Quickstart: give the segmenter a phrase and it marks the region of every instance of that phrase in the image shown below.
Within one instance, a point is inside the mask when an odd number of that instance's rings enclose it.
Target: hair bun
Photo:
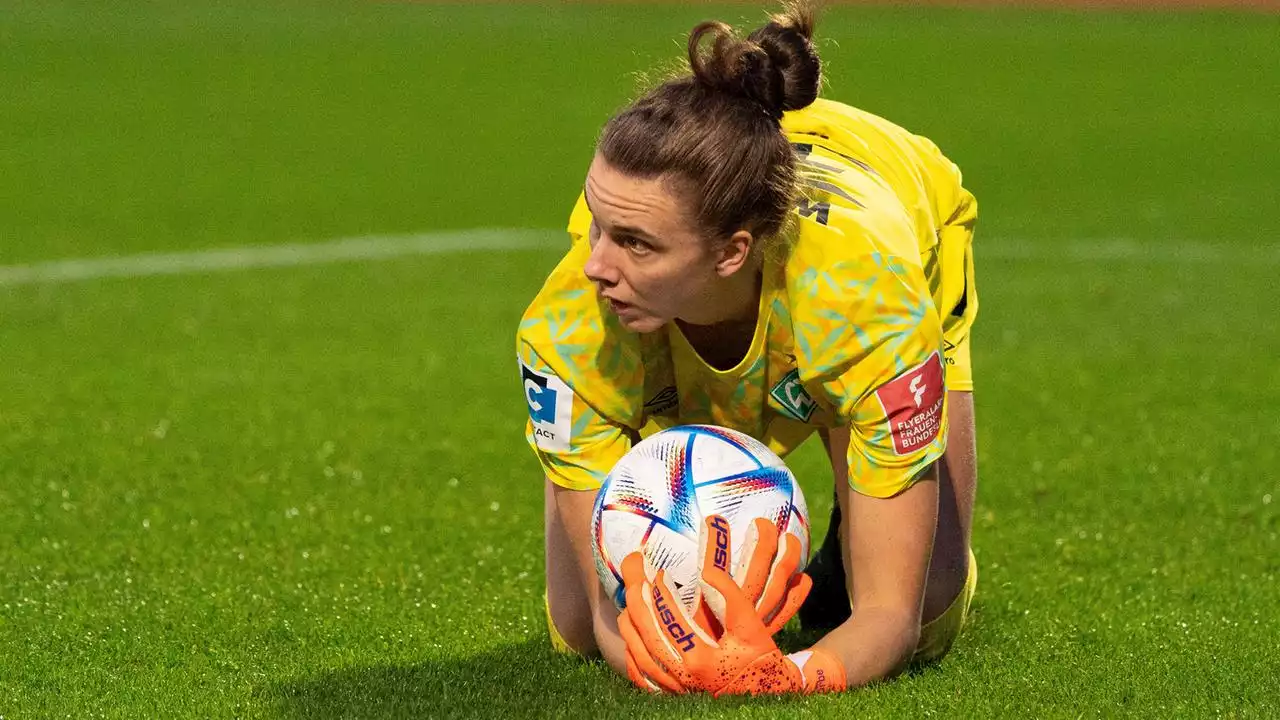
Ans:
[[[711,21],[700,24],[691,33],[688,50],[690,63],[695,79],[710,89],[739,96],[757,102],[772,117],[779,120],[785,111],[801,109],[811,104],[818,97],[821,80],[821,63],[812,41],[815,14],[807,2],[791,2],[783,13],[741,40],[727,24]],[[701,44],[707,36],[713,37],[709,53],[702,52]]]

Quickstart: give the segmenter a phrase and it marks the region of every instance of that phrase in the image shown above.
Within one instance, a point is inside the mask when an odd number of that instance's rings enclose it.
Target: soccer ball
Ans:
[[[731,555],[734,566],[749,527],[758,516],[776,523],[780,533],[791,533],[801,541],[802,563],[808,558],[809,528],[807,508],[800,486],[782,460],[761,442],[737,431],[711,425],[684,425],[661,431],[635,445],[609,473],[597,495],[592,520],[593,547],[597,573],[602,584],[619,609],[626,606],[620,571],[623,558],[640,549],[654,569],[666,569],[686,610],[693,610],[701,562],[698,536],[705,517],[720,514],[730,523]]]

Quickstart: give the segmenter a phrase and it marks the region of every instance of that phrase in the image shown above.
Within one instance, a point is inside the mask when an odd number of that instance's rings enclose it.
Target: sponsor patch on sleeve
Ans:
[[[876,390],[876,396],[886,413],[895,453],[900,456],[909,455],[927,446],[937,438],[941,427],[944,392],[943,370],[939,353],[935,351],[922,363],[902,373]]]
[[[569,450],[572,419],[573,391],[553,373],[541,373],[520,362],[524,391],[537,447],[548,452],[565,452]]]

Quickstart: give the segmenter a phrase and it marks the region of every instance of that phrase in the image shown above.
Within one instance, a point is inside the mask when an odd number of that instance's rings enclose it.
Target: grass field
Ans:
[[[982,571],[972,624],[942,666],[846,696],[747,702],[644,697],[605,668],[552,655],[542,615],[541,477],[522,439],[525,409],[512,368],[516,319],[556,259],[559,235],[604,118],[636,90],[631,74],[666,62],[697,19],[758,17],[750,7],[605,5],[265,4],[3,2],[0,22],[0,717],[778,717],[1274,717],[1280,714],[1280,362],[1274,279],[1280,274],[1280,112],[1280,17],[1256,14],[832,8],[820,30],[831,96],[883,114],[936,140],[963,168],[984,209],[977,254],[983,307],[975,347],[981,479],[974,540]],[[400,257],[222,272],[51,281],[48,261],[420,233],[420,250]],[[830,479],[812,445],[793,458],[821,533],[830,504]],[[535,238],[531,247],[500,249],[502,238]],[[433,253],[477,236],[472,250]],[[475,227],[507,229],[481,236],[455,234]]]

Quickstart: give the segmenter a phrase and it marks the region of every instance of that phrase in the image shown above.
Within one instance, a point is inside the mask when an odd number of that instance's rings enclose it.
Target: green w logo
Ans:
[[[770,392],[770,396],[791,415],[803,422],[807,422],[816,408],[816,403],[807,392],[800,380],[798,369],[793,369],[782,378],[773,388]]]

